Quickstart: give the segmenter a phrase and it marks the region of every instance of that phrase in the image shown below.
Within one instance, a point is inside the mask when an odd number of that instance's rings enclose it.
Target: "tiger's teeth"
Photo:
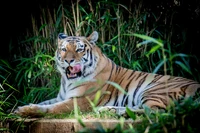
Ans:
[[[69,74],[66,75],[70,78],[73,77],[77,77],[77,74],[75,73],[71,73]]]

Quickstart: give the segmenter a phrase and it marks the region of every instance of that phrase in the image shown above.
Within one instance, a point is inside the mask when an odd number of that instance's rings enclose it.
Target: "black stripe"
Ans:
[[[73,84],[71,83],[67,86],[69,87]]]
[[[49,100],[49,104],[52,104],[57,102],[56,98]]]
[[[135,80],[136,80],[140,77],[145,74],[144,72],[140,72],[136,78]]]
[[[100,74],[101,74],[104,69],[103,69],[97,74],[96,74],[95,78],[96,77]],[[110,78],[111,77],[109,77],[108,82]],[[108,63],[110,63],[109,61]],[[97,65],[98,65],[98,64],[97,63]],[[111,75],[111,74],[110,73],[110,75]]]
[[[91,67],[93,64],[93,59],[92,56],[93,58],[92,53],[90,50],[90,62],[88,66]]]
[[[97,56],[94,56],[94,61],[97,62]]]
[[[82,59],[86,62],[88,61],[88,59],[83,57]]]
[[[69,88],[72,84],[71,82],[67,87]],[[66,88],[62,87],[64,88],[64,93],[66,93],[66,89],[65,91]],[[71,90],[71,89],[70,88],[70,90]]]
[[[91,73],[88,73],[82,76],[85,77],[86,77],[90,75],[91,74],[93,74],[93,72],[89,72]]]
[[[120,65],[119,68],[117,72],[117,74],[119,74],[122,68]]]
[[[70,89],[69,91],[73,90],[77,88],[85,85],[86,84],[83,84],[76,86]]]
[[[186,84],[188,85],[181,86],[180,90],[182,91],[180,91],[181,95],[185,97],[186,93],[186,88],[187,90],[188,86],[192,85],[190,84]],[[181,94],[181,92],[182,92],[182,93]]]
[[[118,94],[119,90],[115,90],[117,91],[117,96],[114,103],[114,107],[115,105],[116,107],[118,104],[117,99],[118,101]],[[124,81],[125,78],[122,77],[122,79],[119,83],[120,86],[123,80]],[[124,75],[127,73],[128,69],[124,72],[123,76]],[[117,103],[117,105],[116,105],[116,101]],[[122,101],[121,105],[123,103]],[[122,69],[122,68],[121,67],[121,69]],[[129,82],[129,84],[130,84],[130,83]],[[123,99],[124,99],[124,98],[123,97]]]
[[[108,79],[106,80],[109,81],[110,81],[112,74],[112,73],[114,69],[113,68],[115,64],[112,62],[112,67],[110,75]],[[101,88],[104,88],[107,84],[108,83],[104,83]],[[104,95],[103,95],[99,98],[102,99]],[[96,75],[96,76],[101,73],[101,72]],[[109,84],[108,87],[106,88],[109,88]],[[100,102],[99,100],[99,102],[98,105]],[[110,62],[109,61],[109,63],[110,63]],[[102,71],[103,71],[103,70],[102,69]],[[106,102],[106,104],[107,104],[107,103]]]
[[[162,75],[155,75],[153,80],[147,85],[149,85],[156,82],[164,76]]]
[[[111,69],[112,67],[110,74],[109,79],[111,79],[112,73],[114,69],[115,66],[116,68],[116,65],[112,62],[109,60],[112,64],[111,65]],[[110,100],[112,95],[111,94],[107,102],[105,102],[104,107]],[[110,86],[110,83],[107,88],[108,90]]]
[[[85,46],[89,46],[90,49],[92,49],[91,45],[89,44]]]
[[[65,100],[62,96],[60,92],[59,95],[58,95],[61,100]]]
[[[111,64],[112,62],[111,67],[111,72],[109,78],[110,79],[112,75],[113,71],[116,66],[112,61]]]
[[[121,106],[125,106],[124,107],[129,104],[128,103],[129,96],[128,94],[126,98],[125,96],[126,99],[124,105]],[[123,102],[122,101],[122,103],[123,103]]]
[[[127,68],[123,75],[125,75],[127,73],[128,69]],[[123,67],[123,69],[124,69],[124,68]]]
[[[82,53],[83,52],[84,53],[86,49],[84,46]]]
[[[149,98],[146,99],[141,103],[144,104],[148,101],[154,101],[160,103],[159,99],[158,98],[154,99],[147,99]]]
[[[163,98],[155,96],[149,96],[148,98],[147,96],[145,100],[144,100],[142,104],[148,101],[155,101],[159,103],[160,103],[160,100],[166,107],[168,104],[165,98]],[[159,106],[155,106],[160,108],[162,107]],[[163,94],[161,95],[165,95],[167,94]]]
[[[124,94],[121,104],[121,106],[124,106],[123,103],[125,99],[125,97],[128,95]]]
[[[151,91],[152,88],[156,88],[156,86],[162,86],[156,89],[153,89],[153,92],[157,91],[157,90],[166,89],[166,86],[167,88],[174,87],[174,88],[179,87],[181,89],[181,88],[185,88],[185,86],[188,86],[194,83],[190,83],[189,85],[188,83],[185,83],[185,85],[176,82],[169,82],[169,83],[167,83],[167,84],[165,82],[162,82],[162,83],[156,85],[151,87],[151,89],[149,89]],[[166,84],[166,85],[165,85]]]
[[[62,82],[61,84],[63,88],[64,92],[65,94],[66,92],[65,88],[66,89],[65,87],[66,83],[64,79],[62,77],[61,81],[62,79],[61,83]]]
[[[134,77],[132,77],[129,81],[125,88],[125,92],[129,93],[128,92],[128,89],[130,85],[130,84],[132,81]],[[123,99],[121,105],[124,101],[125,97],[127,94],[124,94]]]
[[[129,95],[128,95],[125,101],[125,102],[124,106],[128,105],[128,103]]]
[[[135,72],[136,71],[131,71],[133,72],[129,75],[128,80]]]
[[[172,95],[174,93],[168,93],[168,97],[173,100],[174,99]]]
[[[116,74],[119,68],[118,64],[117,66],[116,64],[116,72],[115,72]]]
[[[87,54],[87,60],[89,55],[89,50],[88,48],[86,52]]]
[[[135,96],[138,91],[139,90],[141,86],[144,82],[145,81],[147,76],[149,75],[147,73],[139,82],[136,88],[135,89],[133,96],[133,102],[135,97]]]
[[[124,80],[126,75],[125,75],[127,71],[127,69],[124,73],[119,79],[121,79],[121,82],[120,80],[118,84],[121,85],[121,84]],[[122,67],[121,69],[123,69]],[[118,75],[117,74],[117,76],[118,76]]]
[[[118,101],[118,91],[116,89],[117,93],[116,91],[117,94],[115,98],[115,101],[113,106],[117,106],[116,103],[118,104],[117,99]]]

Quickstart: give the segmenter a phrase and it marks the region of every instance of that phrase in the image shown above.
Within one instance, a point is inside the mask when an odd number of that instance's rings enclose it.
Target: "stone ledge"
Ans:
[[[9,124],[9,128],[13,131],[19,133],[74,133],[82,129],[84,129],[83,128],[76,119],[30,119],[22,120],[23,119],[15,121],[10,121]],[[96,128],[98,124],[101,124],[103,128],[108,129],[106,128],[112,129],[120,122],[119,120],[115,120],[105,119],[107,120],[101,119],[88,119],[86,120],[82,119],[83,123],[89,128]],[[128,128],[130,124],[134,126],[135,124],[139,124],[140,122],[141,121],[125,120],[124,125],[125,128]],[[24,127],[18,127],[12,126],[15,124],[16,126],[16,122],[22,123],[26,126]]]

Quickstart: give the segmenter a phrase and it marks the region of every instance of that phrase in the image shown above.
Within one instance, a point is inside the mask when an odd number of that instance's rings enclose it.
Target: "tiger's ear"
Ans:
[[[62,40],[66,38],[67,36],[67,35],[63,33],[60,33],[59,32],[57,42],[59,43],[57,43],[59,47],[62,43]]]
[[[63,33],[59,33],[58,35],[58,39],[61,40],[67,37],[67,35]]]
[[[92,43],[96,42],[98,39],[98,33],[99,32],[95,31],[88,37],[87,36],[87,40]]]

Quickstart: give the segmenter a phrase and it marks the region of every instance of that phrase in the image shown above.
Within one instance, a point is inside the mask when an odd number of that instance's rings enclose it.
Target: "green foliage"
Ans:
[[[14,80],[18,81],[18,86],[24,86],[23,94],[23,100],[21,101],[25,101],[28,103],[32,102],[33,103],[38,102],[47,98],[53,94],[57,93],[59,87],[58,83],[59,79],[57,79],[58,74],[55,68],[54,63],[54,59],[52,56],[45,54],[41,53],[38,51],[36,55],[30,58],[23,58],[19,59],[20,63],[17,65],[16,70],[16,79]]]
[[[200,113],[199,115],[200,107],[200,103],[198,103],[192,100],[192,98],[185,99],[187,100],[182,101],[182,105],[177,102],[175,102],[175,104],[168,107],[167,111],[163,112],[152,110],[147,107],[145,107],[144,117],[142,117],[141,121],[139,124],[135,124],[132,126],[129,125],[129,128],[122,126],[124,125],[118,124],[112,128],[105,129],[101,126],[103,125],[97,125],[96,129],[92,129],[85,127],[78,132],[80,133],[84,133],[88,132],[92,133],[96,132],[97,133],[108,133],[112,132],[121,133],[130,133],[128,132],[135,133],[142,133],[146,132],[151,133],[169,133],[167,132],[174,133],[181,132],[194,133],[198,133],[200,130],[199,126],[198,121],[200,118]],[[137,115],[133,112],[131,112],[127,107],[127,112],[131,119],[135,120],[135,115]]]
[[[199,120],[200,116],[198,112],[200,111],[200,104],[192,100],[192,98],[191,98],[184,100],[182,104],[180,104],[177,102],[175,102],[175,106],[172,106],[168,108],[167,112],[162,113],[158,112],[154,112],[147,116],[151,119],[151,123],[150,121],[146,119],[147,124],[146,127],[149,127],[149,132],[173,132],[185,132],[192,133],[199,132],[200,130],[197,123],[195,122]],[[140,129],[141,127],[139,126],[136,128]]]
[[[12,105],[16,103],[16,100],[13,94],[16,90],[17,91],[9,82],[10,77],[13,70],[11,68],[9,63],[3,60],[0,60],[0,132],[5,132],[10,131],[8,127],[7,128],[7,123],[9,119],[14,119],[18,118],[18,117],[11,114],[12,109],[13,110],[15,106]]]
[[[169,51],[169,50],[164,48],[164,44],[163,44],[162,40],[158,40],[154,38],[144,35],[137,34],[133,34],[133,35],[142,39],[146,41],[141,42],[137,44],[137,47],[141,47],[139,46],[144,45],[151,43],[154,43],[155,45],[156,46],[152,46],[152,48],[144,54],[148,59],[149,57],[149,56],[154,54],[154,53],[159,51],[160,50],[161,50],[162,56],[163,59],[160,59],[160,63],[157,65],[153,71],[153,73],[158,73],[158,69],[159,71],[160,69],[163,64],[164,68],[164,74],[167,75],[168,70],[170,73],[170,75],[173,75],[173,63],[177,64],[185,73],[190,73],[188,74],[193,75],[190,69],[190,66],[186,60],[186,58],[189,58],[190,56],[185,54],[179,53],[174,54]],[[178,60],[174,61],[175,59],[180,59]],[[167,69],[168,65],[170,69]],[[159,55],[161,55],[160,53]],[[180,60],[181,59],[183,60]]]

